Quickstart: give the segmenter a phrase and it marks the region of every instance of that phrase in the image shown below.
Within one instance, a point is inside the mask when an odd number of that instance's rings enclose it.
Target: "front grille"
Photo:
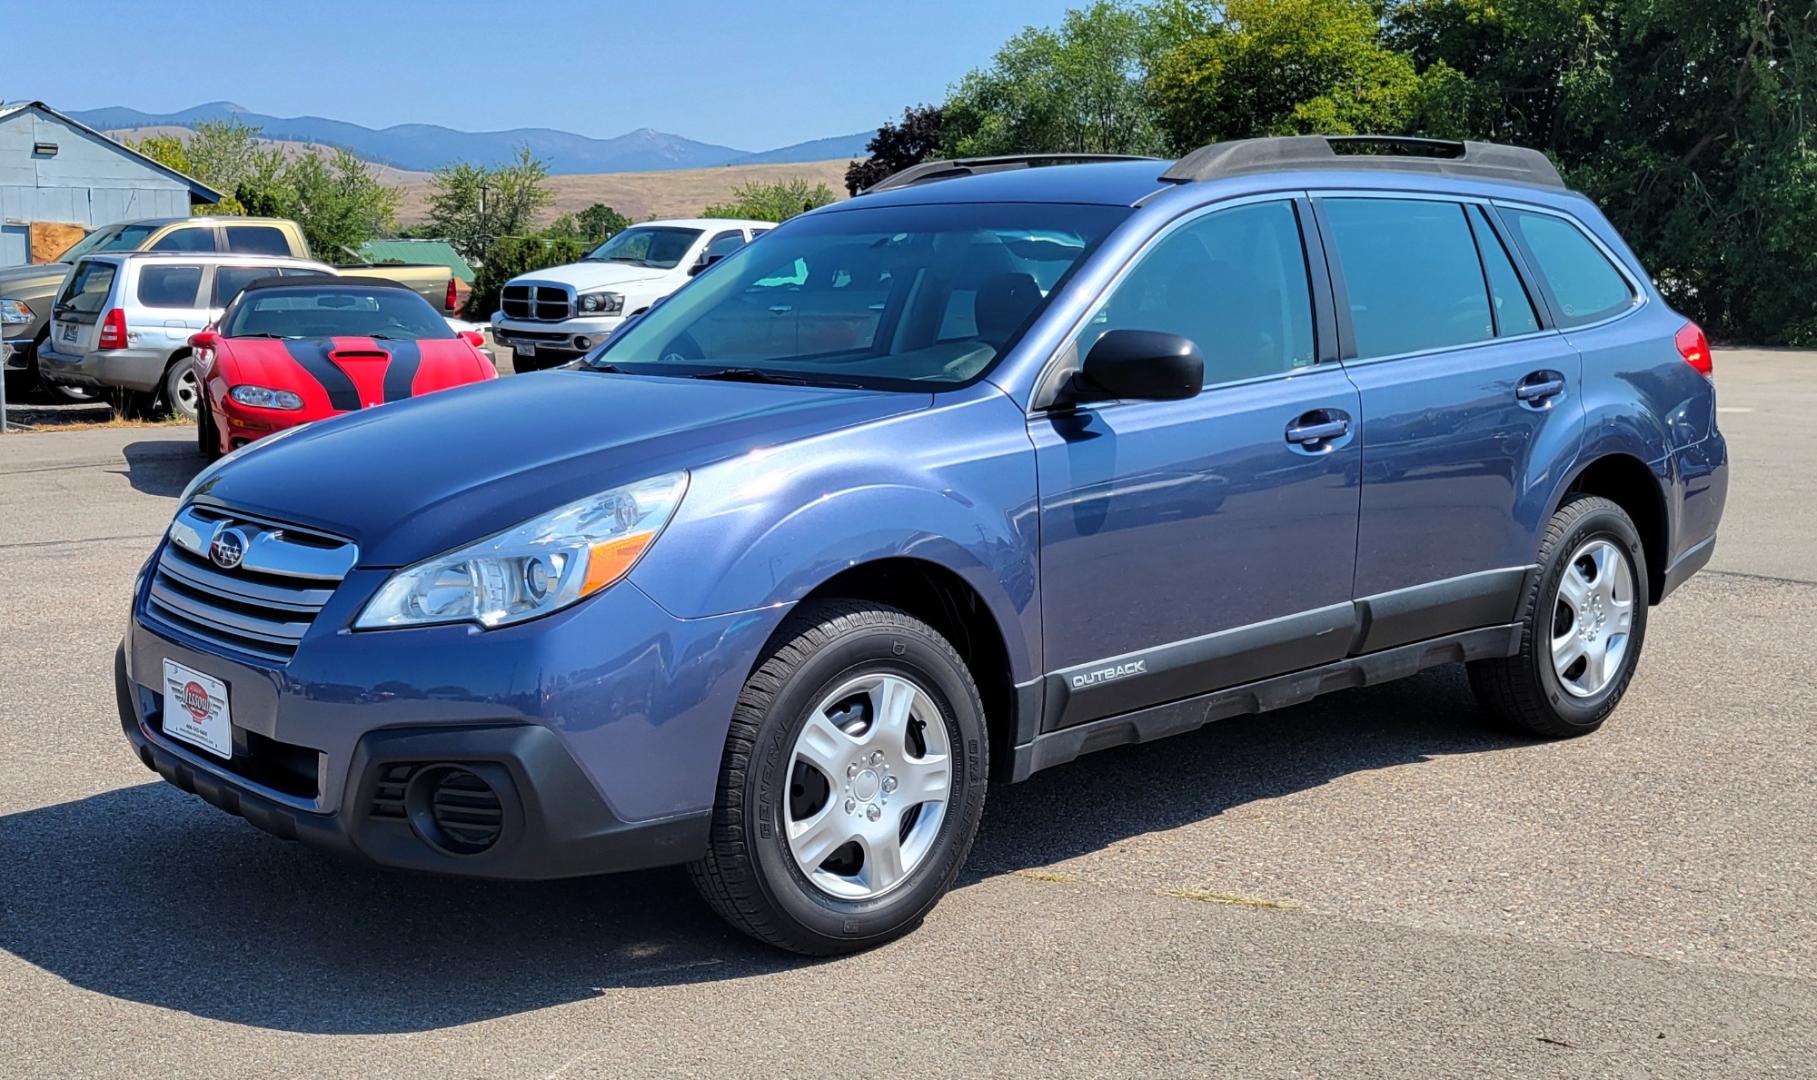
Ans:
[[[293,657],[298,643],[358,557],[355,546],[344,540],[192,505],[178,512],[149,587],[145,612],[149,619],[234,652],[281,664]],[[210,554],[219,548],[224,558]]]
[[[501,291],[501,307],[506,317],[512,319],[552,322],[565,320],[573,316],[573,294],[567,287],[553,285],[506,285]]]

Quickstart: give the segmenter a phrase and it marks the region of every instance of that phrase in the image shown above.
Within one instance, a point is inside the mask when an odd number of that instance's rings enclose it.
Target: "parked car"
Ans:
[[[324,418],[498,377],[479,333],[459,330],[407,286],[381,279],[351,277],[307,278],[280,275],[252,282],[242,288],[213,325],[190,338],[202,391],[197,428],[200,453],[211,459],[273,433]]]
[[[337,273],[325,263],[279,256],[175,253],[90,254],[79,258],[51,310],[46,339],[37,347],[39,377],[51,385],[120,390],[139,396],[152,409],[163,407],[184,418],[196,418],[201,394],[190,336],[208,325],[247,283],[274,275],[319,276]]]
[[[775,226],[768,222],[726,219],[680,219],[648,222],[622,230],[605,241],[580,262],[542,269],[512,279],[501,288],[501,309],[492,315],[493,339],[499,346],[511,348],[515,372],[540,370],[574,360],[604,340],[628,318],[641,313],[688,282],[696,274]]]
[[[441,393],[257,442],[199,475],[139,580],[117,672],[122,729],[143,761],[170,781],[263,828],[394,866],[506,878],[554,877],[685,862],[705,899],[737,928],[784,948],[821,955],[872,946],[915,927],[956,878],[977,831],[989,783],[1019,780],[1087,754],[1461,661],[1482,713],[1533,737],[1581,736],[1606,722],[1635,677],[1650,611],[1711,558],[1729,478],[1706,340],[1659,293],[1608,220],[1537,152],[1481,144],[1304,137],[1221,143],[1170,162],[990,159],[917,165],[849,201],[804,214],[729,257],[569,369]]]
[[[50,308],[73,266],[85,255],[134,252],[221,253],[313,259],[300,225],[287,219],[225,216],[152,219],[117,223],[96,229],[63,253],[57,262],[0,270],[0,326],[7,344],[14,345],[8,367],[36,377],[39,355],[49,333]],[[404,282],[448,314],[457,311],[459,290],[449,268],[437,265],[344,263],[342,269],[358,268],[364,273]],[[68,400],[90,400],[94,392],[80,383],[46,383],[53,396]]]

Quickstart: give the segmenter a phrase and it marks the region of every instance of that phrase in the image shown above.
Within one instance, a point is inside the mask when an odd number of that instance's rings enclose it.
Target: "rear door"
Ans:
[[[1316,284],[1326,280],[1317,249],[1304,246],[1310,206],[1302,199],[1274,197],[1205,211],[1178,223],[1145,249],[1077,333],[1073,352],[1080,357],[1108,329],[1140,329],[1179,334],[1196,341],[1205,359],[1205,389],[1191,400],[1106,402],[1029,418],[1039,480],[1042,617],[1051,725],[1063,727],[1343,658],[1352,637],[1351,589],[1356,548],[1361,454],[1353,432],[1359,397],[1337,360],[1334,334],[1314,332]],[[980,308],[981,323],[997,318]]]
[[[1316,200],[1336,292],[1346,367],[1361,393],[1363,488],[1356,562],[1356,595],[1369,614],[1359,651],[1370,651],[1512,620],[1527,570],[1533,561],[1554,478],[1574,460],[1582,434],[1581,360],[1569,343],[1547,323],[1516,268],[1518,261],[1492,210],[1475,200],[1333,192]]]
[[[49,341],[52,350],[68,356],[84,356],[94,348],[102,319],[109,308],[114,282],[121,268],[111,260],[85,259],[80,261],[66,282],[53,307]]]

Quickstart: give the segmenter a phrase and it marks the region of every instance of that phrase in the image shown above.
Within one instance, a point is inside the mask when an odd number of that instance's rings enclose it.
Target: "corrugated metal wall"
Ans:
[[[93,227],[127,219],[188,215],[191,197],[187,186],[157,171],[113,143],[27,108],[0,121],[0,267],[22,265],[27,261],[25,226],[34,221],[64,222]],[[36,143],[52,143],[58,147],[55,154],[34,153]]]

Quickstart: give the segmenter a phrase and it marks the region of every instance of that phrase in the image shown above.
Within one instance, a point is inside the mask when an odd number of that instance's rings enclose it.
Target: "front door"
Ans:
[[[1319,362],[1308,263],[1302,240],[1303,204],[1285,198],[1216,209],[1185,220],[1153,243],[1102,301],[1077,338],[1078,357],[1107,329],[1142,329],[1180,334],[1196,341],[1205,359],[1205,390],[1190,401],[1109,402],[1031,419],[1040,489],[1041,587],[1050,725],[1062,727],[1342,658],[1352,638],[1351,593],[1359,500],[1358,395],[1340,364]]]
[[[1557,475],[1575,456],[1582,430],[1581,358],[1560,333],[1544,328],[1491,214],[1480,204],[1434,198],[1333,197],[1318,199],[1336,290],[1343,303],[1346,367],[1362,394],[1363,492],[1356,567],[1356,597],[1369,616],[1359,652],[1512,621]]]

